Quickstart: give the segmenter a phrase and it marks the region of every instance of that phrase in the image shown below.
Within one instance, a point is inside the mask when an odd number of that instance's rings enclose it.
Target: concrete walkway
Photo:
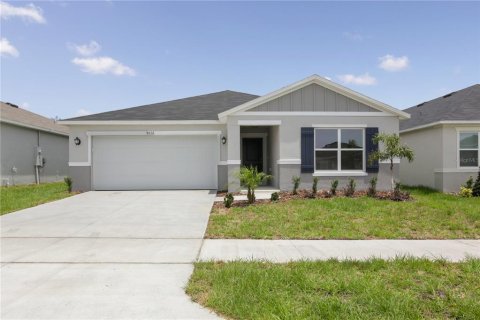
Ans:
[[[193,265],[199,253],[215,193],[200,190],[196,191],[142,191],[120,192],[90,192],[1,216],[1,319],[219,319],[216,315],[196,304],[185,294],[184,289],[193,270]]]
[[[219,261],[246,260],[262,260],[274,262],[283,262],[303,260],[324,260],[335,258],[342,260],[349,259],[363,260],[373,257],[388,259],[402,256],[423,257],[432,259],[441,258],[451,261],[459,261],[469,257],[475,257],[480,258],[480,240],[264,240],[208,239],[204,241],[198,260],[205,261],[215,260]]]

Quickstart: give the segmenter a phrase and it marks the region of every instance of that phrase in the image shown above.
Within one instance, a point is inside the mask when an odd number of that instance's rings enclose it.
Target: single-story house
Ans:
[[[13,104],[0,102],[1,160],[1,185],[30,184],[34,183],[60,181],[68,174],[68,154],[69,132],[67,127],[59,124],[55,121],[21,108]]]
[[[411,163],[402,162],[400,170],[401,181],[406,184],[413,185],[422,185],[430,187],[446,192],[458,192],[460,187],[471,175],[475,178],[479,168],[480,136],[480,85],[477,84],[466,88],[420,104],[404,110],[411,115],[411,119],[400,121],[400,134],[402,142],[410,146],[415,152],[415,161]]]
[[[61,122],[70,127],[69,163],[74,189],[79,190],[190,189],[227,189],[231,191],[240,189],[237,173],[241,166],[253,166],[274,176],[269,183],[272,188],[290,189],[292,176],[301,176],[301,187],[310,188],[314,176],[320,177],[319,187],[327,187],[333,179],[339,179],[341,188],[349,177],[355,178],[360,189],[365,187],[372,176],[378,176],[380,189],[389,187],[390,168],[387,163],[370,163],[367,159],[370,153],[378,147],[371,141],[376,132],[399,133],[399,120],[409,118],[408,114],[321,77],[314,75],[262,96],[232,91],[225,91],[148,105],[68,119]],[[394,171],[398,175],[398,162]]]

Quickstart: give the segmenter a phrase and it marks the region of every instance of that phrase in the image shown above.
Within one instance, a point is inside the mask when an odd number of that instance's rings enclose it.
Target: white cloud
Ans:
[[[90,58],[75,58],[71,61],[76,65],[82,67],[82,71],[85,72],[95,74],[113,74],[118,76],[125,75],[131,76],[135,76],[136,73],[134,69],[124,65],[118,61],[110,57],[94,57]]]
[[[6,19],[13,17],[20,17],[28,21],[39,23],[46,23],[46,19],[44,17],[41,9],[33,4],[29,4],[23,7],[16,7],[0,0],[0,14],[1,18]]]
[[[373,85],[377,83],[376,79],[373,77],[368,74],[370,73],[364,73],[366,74],[355,76],[357,75],[349,74],[339,75],[338,78],[343,82],[347,84],[366,85]]]
[[[357,41],[359,42],[364,40],[366,38],[363,35],[357,32],[344,32],[343,35],[346,38],[353,41]]]
[[[384,56],[379,58],[380,63],[379,67],[387,71],[389,71],[393,72],[400,71],[406,69],[409,65],[409,60],[407,56],[396,57],[392,55],[388,54]]]
[[[92,40],[87,44],[79,45],[71,43],[67,44],[69,48],[74,51],[78,54],[84,56],[89,56],[93,55],[99,51],[100,51],[101,47],[97,42]]]
[[[84,109],[81,109],[77,110],[77,111],[75,116],[79,117],[80,116],[84,116],[92,114],[92,112],[88,110]]]
[[[17,49],[5,38],[1,38],[0,41],[0,53],[2,56],[5,55],[9,55],[14,57],[18,57],[19,55],[19,53]]]

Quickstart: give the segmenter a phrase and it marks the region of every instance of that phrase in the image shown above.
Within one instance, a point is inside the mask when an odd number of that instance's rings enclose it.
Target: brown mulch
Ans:
[[[347,197],[343,190],[337,190],[335,195],[332,195],[329,191],[325,190],[318,191],[316,195],[312,194],[311,190],[299,189],[295,195],[291,192],[283,191],[279,192],[279,200],[275,202],[285,202],[297,199],[328,199],[336,197]],[[413,199],[408,192],[402,192],[395,197],[391,191],[377,191],[376,194],[373,198],[381,200],[402,201],[412,201]],[[246,207],[250,205],[246,200],[234,200],[232,207]],[[367,196],[367,191],[356,191],[353,196],[348,197],[351,198],[357,198]],[[212,208],[225,208],[223,202],[215,202]],[[260,200],[256,200],[254,204],[270,203],[272,202],[268,199],[264,199]],[[216,195],[223,197],[228,193],[226,192],[220,192]],[[240,193],[233,193],[233,195],[240,195]]]

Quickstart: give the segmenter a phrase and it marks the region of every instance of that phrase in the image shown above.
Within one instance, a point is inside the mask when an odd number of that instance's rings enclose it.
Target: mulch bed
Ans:
[[[295,195],[291,192],[283,191],[279,192],[279,200],[275,202],[285,202],[297,199],[328,199],[338,197],[347,197],[343,190],[337,190],[336,195],[332,195],[329,191],[323,190],[317,192],[315,197],[310,190],[300,189]],[[408,192],[402,192],[395,197],[391,191],[377,191],[374,198],[380,200],[403,201],[412,201],[413,199]],[[246,207],[250,205],[246,200],[234,200],[232,207]],[[358,191],[348,198],[357,198],[367,196],[367,191]],[[255,200],[255,204],[270,203],[272,202],[268,199]],[[223,202],[215,202],[213,206],[215,208],[225,208]],[[223,197],[228,193],[226,192],[220,192],[216,195]],[[240,193],[233,193],[233,195],[240,195]]]

